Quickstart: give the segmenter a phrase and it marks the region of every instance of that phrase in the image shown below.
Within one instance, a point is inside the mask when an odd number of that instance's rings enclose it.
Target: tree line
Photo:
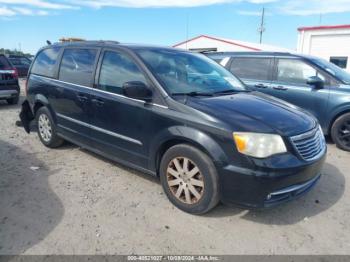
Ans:
[[[17,55],[29,57],[32,57],[33,55],[29,53],[25,53],[21,51],[15,49],[13,50],[8,49],[0,48],[0,54],[9,55]]]

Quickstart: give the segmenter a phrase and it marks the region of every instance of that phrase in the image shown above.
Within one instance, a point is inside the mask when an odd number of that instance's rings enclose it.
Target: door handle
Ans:
[[[274,86],[273,89],[277,90],[281,90],[284,91],[289,89],[283,86]]]
[[[96,104],[98,106],[103,106],[104,105],[104,101],[100,99],[93,98],[91,101],[92,101],[92,103]]]
[[[265,88],[269,87],[265,85],[260,83],[261,84],[255,84],[254,86],[258,88]]]
[[[88,99],[88,97],[87,96],[82,94],[78,94],[77,96],[78,100],[82,102],[86,102]]]

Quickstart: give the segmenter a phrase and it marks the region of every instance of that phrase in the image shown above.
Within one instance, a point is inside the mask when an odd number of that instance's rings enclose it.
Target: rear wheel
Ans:
[[[42,143],[46,146],[51,148],[55,148],[60,146],[63,144],[64,140],[57,135],[56,131],[56,127],[52,119],[52,117],[49,111],[46,107],[40,107],[36,114],[36,118],[38,130],[38,135]]]
[[[6,100],[8,104],[13,105],[18,104],[19,99],[18,95],[17,97],[15,97],[7,99]]]
[[[194,214],[202,214],[207,212],[216,206],[219,202],[218,181],[218,177],[217,172],[212,160],[204,153],[198,149],[192,146],[184,144],[180,144],[172,147],[165,153],[162,159],[160,167],[160,176],[163,189],[171,202],[180,209],[186,212]]]
[[[350,151],[350,113],[347,113],[337,118],[334,123],[331,130],[331,135],[334,142],[337,146],[338,147],[344,150],[349,151]]]

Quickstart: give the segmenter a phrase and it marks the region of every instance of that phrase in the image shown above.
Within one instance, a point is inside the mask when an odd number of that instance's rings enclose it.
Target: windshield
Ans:
[[[329,73],[342,81],[347,84],[350,84],[350,74],[344,70],[337,66],[325,60],[317,58],[312,58],[312,61],[319,66],[325,70]]]
[[[204,94],[209,95],[222,92],[226,93],[231,92],[246,91],[245,87],[240,80],[239,80],[224,68],[212,60],[203,55],[175,50],[156,50],[145,49],[137,51],[145,63],[153,72],[158,79],[163,85],[167,92],[172,95],[181,94],[192,94],[199,95]]]

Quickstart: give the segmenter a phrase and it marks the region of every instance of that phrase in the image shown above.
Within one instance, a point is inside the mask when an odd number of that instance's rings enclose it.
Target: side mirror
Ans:
[[[309,77],[307,81],[307,84],[312,86],[317,89],[321,89],[323,88],[325,83],[324,82],[320,77],[316,76],[311,76],[313,77]]]
[[[125,82],[122,87],[123,94],[128,97],[135,99],[142,100],[148,102],[152,100],[152,90],[146,86],[143,82],[137,81],[128,81],[130,82]]]

